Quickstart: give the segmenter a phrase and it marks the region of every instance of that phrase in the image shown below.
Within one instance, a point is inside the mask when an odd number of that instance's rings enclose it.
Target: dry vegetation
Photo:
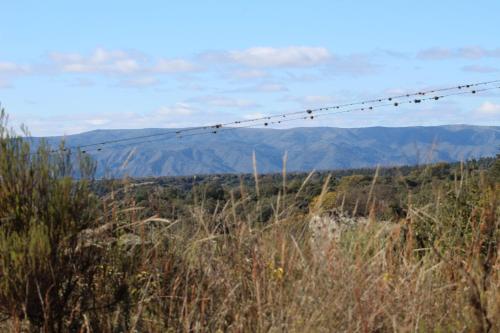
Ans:
[[[64,150],[51,155],[43,145],[33,156],[28,143],[7,130],[3,115],[0,133],[0,330],[16,332],[278,332],[500,332],[499,189],[499,159],[487,170],[470,169],[465,165],[448,173],[454,176],[441,179],[432,174],[443,166],[420,169],[417,176],[428,180],[401,193],[387,192],[387,185],[375,176],[369,177],[362,188],[351,185],[363,178],[350,177],[331,188],[329,178],[318,195],[304,209],[301,194],[308,190],[309,177],[292,193],[284,182],[272,199],[261,197],[265,183],[261,178],[259,191],[244,185],[228,189],[221,200],[210,201],[202,195],[196,196],[180,216],[161,214],[162,200],[158,190],[152,190],[138,203],[136,193],[137,184],[126,181],[117,182],[101,196],[93,193],[92,162],[83,157],[70,158]],[[317,238],[309,223],[314,216],[324,217],[325,236]],[[387,214],[389,195],[404,200],[391,216]],[[271,211],[262,222],[262,210]],[[77,171],[72,168],[75,160],[79,161]],[[78,182],[70,177],[80,174]]]

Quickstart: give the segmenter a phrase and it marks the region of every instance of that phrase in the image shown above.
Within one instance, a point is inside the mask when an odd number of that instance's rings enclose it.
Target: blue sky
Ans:
[[[499,1],[367,1],[210,1],[87,1],[78,3],[67,1],[6,1],[1,5],[0,52],[0,100],[15,125],[25,123],[34,135],[70,134],[100,128],[180,127],[205,124],[352,101],[402,92],[500,78]],[[496,92],[393,110],[389,109],[370,113],[351,113],[323,119],[319,122],[289,123],[288,126],[338,126],[342,127],[431,125],[457,123],[500,125],[500,94]]]

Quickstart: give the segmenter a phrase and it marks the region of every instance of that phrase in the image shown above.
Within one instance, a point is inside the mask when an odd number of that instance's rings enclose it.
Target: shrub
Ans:
[[[80,180],[76,181],[70,177],[75,171],[72,166],[75,159],[63,147],[54,154],[43,142],[34,152],[29,140],[15,134],[9,127],[3,108],[0,112],[0,313],[19,322],[26,320],[34,326],[51,332],[64,331],[82,320],[81,314],[93,306],[92,301],[94,275],[101,260],[100,250],[95,247],[81,245],[81,232],[95,225],[97,217],[96,198],[90,191],[91,178],[94,168],[88,159],[78,155]]]

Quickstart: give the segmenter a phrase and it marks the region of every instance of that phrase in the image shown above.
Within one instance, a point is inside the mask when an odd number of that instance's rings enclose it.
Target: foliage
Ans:
[[[60,154],[50,155],[48,147],[41,145],[35,153],[31,152],[29,142],[15,135],[6,125],[6,116],[2,109],[0,113],[0,314],[11,316],[17,320],[26,319],[35,326],[48,331],[62,331],[66,326],[79,325],[81,318],[74,318],[76,309],[87,309],[93,306],[92,299],[87,297],[93,292],[94,276],[101,257],[100,250],[92,247],[86,247],[79,243],[80,232],[95,225],[97,199],[90,191],[90,181],[82,178],[90,178],[94,166],[85,158],[80,159],[79,170],[82,180],[75,182],[71,177],[73,170],[70,155],[62,150]]]

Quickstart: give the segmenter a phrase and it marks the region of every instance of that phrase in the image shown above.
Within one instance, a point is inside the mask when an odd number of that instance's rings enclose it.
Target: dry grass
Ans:
[[[194,207],[192,219],[153,227],[130,218],[128,231],[140,237],[137,247],[137,262],[127,283],[134,296],[133,307],[127,317],[132,318],[131,325],[120,324],[126,330],[160,332],[169,329],[177,331],[265,331],[328,332],[332,330],[349,332],[400,331],[498,331],[498,321],[500,280],[498,274],[498,211],[497,192],[490,188],[484,192],[479,206],[475,206],[467,220],[460,221],[435,211],[449,207],[412,207],[407,218],[395,223],[367,221],[345,229],[339,237],[320,243],[326,255],[320,256],[312,245],[308,223],[315,211],[308,215],[297,215],[292,207],[278,210],[268,224],[256,225],[251,218],[242,220],[234,211],[248,199],[227,202],[216,214],[207,215],[200,207]],[[430,222],[457,227],[464,222],[469,233],[460,240],[453,229],[432,228],[432,241],[425,247],[418,246],[418,225]],[[121,309],[116,309],[114,315],[108,314],[109,318],[118,317]]]

